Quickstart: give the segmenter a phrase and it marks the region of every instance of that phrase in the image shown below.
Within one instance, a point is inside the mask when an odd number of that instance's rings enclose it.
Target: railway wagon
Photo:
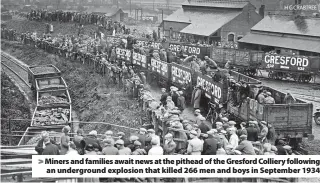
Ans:
[[[41,139],[41,133],[42,131],[46,131],[50,133],[49,134],[50,138],[54,140],[56,142],[60,142],[60,138],[62,133],[62,131],[61,131],[64,126],[64,125],[57,126],[45,127],[40,126],[36,127],[28,127],[26,131],[24,133],[18,144],[18,146],[27,145],[37,145],[37,144]]]
[[[266,53],[263,60],[261,62],[261,66],[260,66],[262,70],[266,70],[268,73],[268,77],[274,79],[282,80],[283,79],[292,79],[298,82],[309,82],[317,75],[320,70],[320,57],[303,56],[297,55],[290,55],[274,54]]]
[[[62,77],[49,77],[51,78],[46,78],[36,79],[36,98],[37,106],[59,106],[59,104],[67,104],[71,105],[71,100],[67,85],[65,81]]]
[[[37,106],[34,112],[32,117],[31,126],[54,126],[69,125],[69,122],[72,121],[72,116],[71,111],[72,113],[72,108],[70,104],[64,104],[60,103],[59,105],[47,106]]]
[[[172,42],[168,42],[170,43],[165,43],[163,44],[164,48],[169,49],[178,57],[184,56],[183,57],[194,55],[195,55],[199,58],[204,59],[205,56],[209,56],[210,54],[210,48],[212,47],[204,46],[192,45],[188,43]]]
[[[53,65],[41,65],[37,66],[32,66],[28,67],[28,79],[30,84],[31,82],[31,89],[34,90],[36,89],[36,79],[44,78],[48,77],[61,76],[61,72],[58,68]]]
[[[261,63],[264,57],[264,52],[260,51],[244,50],[228,48],[221,48],[213,46],[211,49],[210,56],[218,65],[220,67],[225,67],[226,63],[229,62],[229,67],[234,68],[239,72],[245,74],[249,76],[254,76],[257,72],[257,70]]]
[[[245,121],[265,121],[272,125],[276,129],[277,139],[285,138],[291,141],[290,145],[295,147],[297,145],[296,141],[301,141],[303,137],[307,137],[312,134],[313,107],[313,103],[306,103],[296,98],[296,103],[290,104],[286,104],[284,99],[286,94],[269,87],[262,86],[262,90],[266,90],[270,92],[275,100],[276,104],[259,104],[257,100],[248,98],[243,102],[241,106],[235,106],[231,103],[228,103],[227,107],[227,111],[231,114],[235,116],[238,120]]]

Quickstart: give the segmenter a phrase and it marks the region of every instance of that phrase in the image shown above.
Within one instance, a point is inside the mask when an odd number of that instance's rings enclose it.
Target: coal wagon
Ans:
[[[53,77],[49,78],[46,78],[36,79],[36,92],[37,90],[36,98],[37,106],[58,106],[62,104],[67,104],[71,105],[71,98],[68,89],[68,87],[66,83],[62,77]]]
[[[320,69],[320,57],[305,56],[297,55],[288,55],[276,54],[266,53],[263,60],[261,62],[261,69],[268,71],[268,77],[274,79],[282,80],[283,79],[291,79],[298,82],[309,82],[316,77]]]
[[[263,59],[264,53],[260,51],[244,50],[229,48],[222,48],[213,46],[211,49],[210,57],[217,63],[219,67],[225,67],[226,63],[228,62],[230,68],[234,69],[237,71],[246,75],[253,76],[257,74],[257,70],[259,67]]]
[[[34,90],[36,89],[36,79],[51,77],[57,76],[61,76],[61,72],[58,68],[53,65],[41,65],[37,66],[32,66],[28,67],[28,80],[30,84],[31,82],[31,89]]]

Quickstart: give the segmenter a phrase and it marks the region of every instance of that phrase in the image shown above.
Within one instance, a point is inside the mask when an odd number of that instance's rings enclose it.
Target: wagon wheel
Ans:
[[[273,74],[272,71],[269,71],[268,74],[268,78],[273,78]]]
[[[305,83],[309,83],[312,79],[312,76],[309,74],[305,75],[304,76],[304,81]]]
[[[257,74],[257,70],[255,69],[250,69],[249,72],[249,76],[255,76]]]

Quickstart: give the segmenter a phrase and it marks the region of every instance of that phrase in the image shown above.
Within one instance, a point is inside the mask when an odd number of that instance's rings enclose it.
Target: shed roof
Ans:
[[[247,1],[238,1],[240,0],[235,1],[229,0],[230,1],[216,0],[187,0],[181,5],[184,6],[202,7],[213,8],[226,8],[241,9],[245,7],[249,2]]]
[[[318,18],[309,18],[302,20],[295,20],[289,16],[266,16],[266,17],[253,27],[252,26],[251,30],[256,31],[275,32],[280,33],[291,34],[307,36],[311,36],[320,37],[320,19]]]
[[[182,33],[193,34],[197,35],[208,36],[215,32],[224,25],[239,15],[242,12],[240,10],[224,11],[212,11],[204,10],[200,11],[198,10],[186,9],[181,8],[163,20],[166,21],[181,22],[190,24],[182,30],[181,31]]]
[[[311,52],[320,53],[320,39],[316,40],[309,39],[305,39],[294,37],[287,37],[271,35],[253,33],[250,33],[238,41],[238,42],[254,44],[261,45],[271,46],[283,48],[293,49],[307,51]]]

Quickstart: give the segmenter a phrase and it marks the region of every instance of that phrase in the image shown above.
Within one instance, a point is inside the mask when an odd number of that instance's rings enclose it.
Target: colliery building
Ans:
[[[224,1],[210,0],[212,1],[204,0],[189,0],[182,4],[182,7],[166,18],[164,20],[161,25],[164,30],[165,36],[176,39],[182,36],[191,37],[192,39],[205,41],[210,43],[217,42],[236,42],[249,32],[251,27],[258,23],[263,17],[256,12],[256,8],[248,1]]]

